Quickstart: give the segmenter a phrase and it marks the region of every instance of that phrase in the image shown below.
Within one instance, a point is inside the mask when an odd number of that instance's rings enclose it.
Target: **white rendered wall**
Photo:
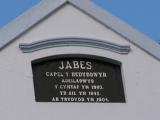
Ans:
[[[0,120],[76,120],[144,120],[158,120],[160,116],[160,62],[149,55],[140,49],[130,43],[123,38],[113,32],[102,25],[98,23],[70,5],[67,5],[59,11],[42,22],[13,43],[6,48],[0,52]],[[125,89],[125,93],[127,101],[125,104],[110,104],[106,103],[102,104],[100,103],[96,104],[72,103],[36,103],[35,100],[33,83],[31,67],[31,61],[38,58],[60,54],[64,54],[73,53],[90,54],[94,55],[103,56],[117,60],[122,62],[122,68],[123,80]],[[23,43],[37,41],[46,39],[51,38],[57,38],[60,37],[81,37],[94,38],[102,40],[105,40],[122,45],[130,45],[132,50],[128,55],[122,55],[115,53],[103,50],[93,48],[81,47],[66,47],[52,48],[39,51],[32,53],[26,54],[22,53],[19,47],[19,43]]]

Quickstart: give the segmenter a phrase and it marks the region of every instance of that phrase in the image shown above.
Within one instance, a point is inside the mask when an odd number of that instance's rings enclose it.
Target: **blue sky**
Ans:
[[[160,0],[93,0],[94,2],[110,12],[114,15],[120,18],[135,28],[149,36],[153,39],[160,42]],[[39,2],[41,0],[1,0],[0,3],[0,28],[1,28],[21,14],[28,9]]]

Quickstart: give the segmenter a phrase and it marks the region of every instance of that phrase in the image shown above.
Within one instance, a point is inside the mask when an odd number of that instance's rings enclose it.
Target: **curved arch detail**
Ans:
[[[113,43],[105,41],[95,39],[83,38],[54,38],[56,39],[52,39],[40,41],[27,44],[25,43],[21,43],[19,46],[21,50],[25,53],[30,53],[40,50],[49,48],[60,47],[71,46],[75,46],[88,47],[101,49],[106,50],[120,54],[128,54],[131,50],[130,46],[128,45],[120,45]]]

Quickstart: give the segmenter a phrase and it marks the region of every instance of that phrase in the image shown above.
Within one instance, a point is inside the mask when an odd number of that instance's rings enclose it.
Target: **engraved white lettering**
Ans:
[[[66,69],[64,70],[71,69],[88,69],[88,70],[92,69],[92,63],[88,61],[87,62],[85,61],[78,61],[75,60],[71,61],[61,61],[59,66],[57,67],[61,70]]]

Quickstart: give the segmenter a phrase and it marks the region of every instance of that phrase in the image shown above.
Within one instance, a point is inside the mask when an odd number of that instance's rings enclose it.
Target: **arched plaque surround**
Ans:
[[[35,94],[35,98],[37,102],[71,102],[80,103],[78,102],[87,103],[125,103],[125,97],[122,78],[121,71],[121,62],[107,58],[92,55],[76,54],[66,54],[62,55],[59,55],[51,56],[34,60],[32,62],[32,66],[34,85]]]

